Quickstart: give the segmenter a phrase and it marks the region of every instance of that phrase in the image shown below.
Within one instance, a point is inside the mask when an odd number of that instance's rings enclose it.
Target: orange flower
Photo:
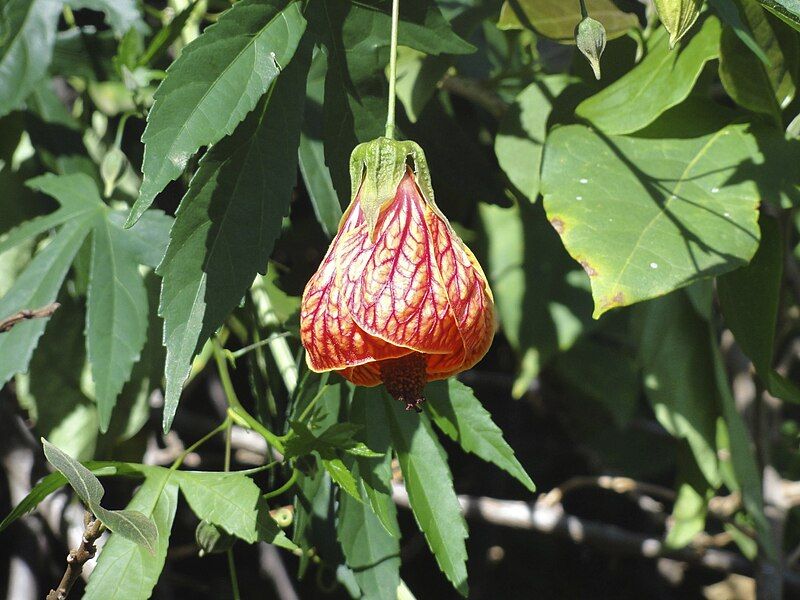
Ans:
[[[315,372],[336,371],[357,385],[374,386],[384,382],[388,392],[414,410],[424,401],[423,388],[427,381],[443,379],[472,367],[486,354],[495,332],[493,298],[481,267],[434,202],[424,155],[416,143],[380,139],[357,146],[350,161],[354,195],[323,261],[305,288],[301,306],[301,340],[307,351],[307,365]],[[409,157],[413,162],[415,171],[406,167]]]

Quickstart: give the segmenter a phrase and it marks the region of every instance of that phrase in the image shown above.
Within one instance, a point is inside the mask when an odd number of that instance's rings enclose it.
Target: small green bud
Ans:
[[[202,557],[208,554],[223,553],[232,547],[235,541],[235,537],[229,534],[221,528],[207,521],[203,520],[198,525],[195,532],[195,540],[200,549],[198,554]]]
[[[602,24],[598,21],[587,16],[575,27],[575,38],[577,47],[584,55],[588,59],[597,80],[601,78],[600,65],[600,58],[605,48],[606,42],[606,33]]]
[[[702,0],[654,0],[660,19],[670,35],[669,43],[670,49],[687,33],[698,18],[702,4]]]
[[[127,161],[126,157],[119,147],[113,146],[103,158],[100,167],[101,177],[104,183],[104,195],[106,198],[110,197],[122,172]]]

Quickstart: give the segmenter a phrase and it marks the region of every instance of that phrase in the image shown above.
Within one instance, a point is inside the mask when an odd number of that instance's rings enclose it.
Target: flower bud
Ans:
[[[605,29],[599,21],[587,16],[575,27],[575,38],[577,47],[588,60],[591,66],[597,80],[601,78],[600,65],[600,58],[605,48],[606,42],[606,34]]]
[[[655,4],[660,18],[664,26],[670,34],[669,44],[671,48],[688,32],[697,19],[702,5],[702,0],[655,0]]]
[[[100,171],[104,186],[104,196],[107,198],[111,196],[122,173],[127,162],[127,158],[119,147],[112,146],[102,160],[100,167]]]

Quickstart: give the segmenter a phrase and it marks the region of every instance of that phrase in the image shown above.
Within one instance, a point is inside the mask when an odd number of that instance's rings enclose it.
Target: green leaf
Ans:
[[[285,537],[269,513],[268,506],[262,498],[261,491],[251,478],[239,473],[227,473],[176,471],[173,476],[175,481],[179,483],[181,490],[194,513],[201,519],[223,528],[229,533],[238,537],[249,543],[264,541],[271,543],[279,536]]]
[[[772,367],[774,345],[783,270],[783,240],[778,220],[763,215],[759,222],[762,234],[760,245],[749,265],[717,278],[717,292],[726,324],[731,330],[739,345],[751,360],[759,374],[768,374]]]
[[[322,462],[325,469],[336,484],[356,501],[361,503],[361,499],[356,479],[352,473],[340,458],[332,456],[328,458],[323,457]]]
[[[800,1],[796,0],[758,0],[761,5],[796,30],[800,32]]]
[[[475,47],[456,34],[436,4],[422,0],[409,0],[400,4],[398,35],[398,44],[430,54],[468,54],[475,51]],[[372,39],[378,40],[381,46],[388,47],[391,18],[391,0],[363,0],[350,6],[348,19],[355,26],[363,27],[361,40],[355,37],[345,40],[348,48],[359,46],[373,50]],[[364,39],[367,31],[370,39]],[[355,28],[349,31],[355,32]]]
[[[158,537],[158,530],[156,524],[148,517],[136,510],[118,510],[110,511],[96,505],[92,511],[99,520],[113,533],[147,549],[153,555]]]
[[[529,85],[518,94],[511,106],[501,119],[495,142],[495,151],[499,164],[510,180],[531,202],[536,202],[539,192],[540,172],[542,151],[547,131],[547,124],[553,101],[572,80],[559,74],[545,77]]]
[[[132,257],[138,263],[153,268],[157,267],[165,256],[169,240],[170,230],[174,223],[174,219],[160,210],[151,209],[145,212],[137,223],[125,231],[125,235],[119,237],[120,244]],[[127,215],[121,211],[113,211],[107,214],[110,223],[119,229],[124,229],[124,225]]]
[[[513,397],[521,397],[542,368],[560,351],[568,350],[587,326],[592,326],[588,276],[566,254],[556,233],[548,223],[542,207],[525,203],[517,207],[507,208],[483,204],[478,206],[487,241],[488,262],[484,264],[495,295],[496,306],[502,329],[520,359],[520,372],[512,389]]]
[[[342,209],[328,169],[325,163],[323,137],[324,126],[323,121],[324,80],[327,62],[324,52],[316,51],[308,74],[306,103],[298,153],[300,170],[316,216],[325,234],[331,239],[336,233],[342,216]]]
[[[682,43],[680,51],[670,52],[667,31],[662,29],[655,33],[652,47],[645,58],[627,74],[593,96],[583,101],[576,109],[576,114],[608,134],[622,134],[637,131],[648,125],[668,109],[681,103],[689,94],[707,62],[719,56],[720,25],[716,18],[707,17],[695,32]]]
[[[707,324],[707,342],[710,346],[710,353],[713,359],[714,374],[720,400],[722,415],[728,430],[731,462],[741,493],[743,505],[755,524],[760,545],[766,550],[764,555],[774,560],[776,549],[771,527],[764,513],[764,502],[760,472],[757,460],[757,452],[750,438],[743,420],[738,411],[728,383],[723,362],[717,341],[710,324]],[[726,482],[730,488],[731,483]]]
[[[163,469],[148,476],[127,507],[128,510],[135,510],[152,519],[157,528],[158,539],[154,555],[149,553],[146,549],[123,537],[113,534],[103,548],[86,589],[84,600],[145,600],[150,597],[164,565],[177,504],[178,485],[171,478],[171,471]]]
[[[739,38],[765,65],[769,65],[769,59],[753,37],[747,26],[744,23],[738,7],[734,0],[709,0],[709,4],[714,10],[725,25],[731,27]]]
[[[558,128],[548,136],[543,166],[542,189],[547,215],[571,256],[581,264],[590,276],[596,318],[612,308],[660,296],[699,279],[727,272],[747,262],[756,250],[759,237],[757,219],[760,196],[754,182],[744,169],[760,159],[753,139],[743,126],[728,126],[712,134],[686,139],[654,139],[604,136],[582,125]]]
[[[157,90],[142,141],[146,144],[142,168],[143,180],[139,197],[132,209],[127,225],[135,223],[166,185],[181,174],[190,158],[201,146],[213,144],[234,131],[238,123],[253,109],[283,68],[289,64],[305,28],[299,2],[250,0],[242,0],[222,15],[219,20],[183,50],[180,56],[168,69],[166,77]]]
[[[565,2],[561,0],[507,0],[502,6],[498,24],[499,29],[531,29],[546,37],[565,44],[574,44],[574,33],[576,25],[582,20],[581,5],[577,2]],[[631,29],[639,26],[638,20],[635,14],[621,11],[611,0],[586,0],[586,6],[589,16],[601,22],[605,29],[609,40],[623,35]]]
[[[468,536],[467,529],[453,485],[445,451],[440,445],[426,415],[406,412],[399,403],[384,394],[384,405],[390,426],[391,434],[409,496],[409,501],[417,523],[437,561],[440,568],[461,595],[466,597],[468,592],[467,581],[465,540]]]
[[[399,47],[397,61],[397,76],[396,91],[398,100],[402,103],[408,117],[412,123],[417,121],[426,105],[437,90],[438,85],[452,64],[452,57],[443,56],[432,56],[408,47]]]
[[[782,108],[789,104],[795,95],[800,55],[800,43],[796,34],[768,16],[756,0],[739,0],[743,9],[742,14],[757,43],[769,60],[766,64],[749,51],[731,27],[724,27],[720,43],[719,77],[725,89],[737,104],[751,110],[768,115],[780,126]]]
[[[95,475],[79,462],[43,438],[41,440],[45,456],[52,466],[64,475],[72,488],[89,508],[99,505],[104,493],[102,485]]]
[[[34,88],[45,76],[52,56],[58,21],[61,11],[61,0],[8,0],[3,3],[0,21],[0,117],[21,107],[24,101]]]
[[[672,513],[672,521],[665,539],[665,545],[670,548],[682,548],[689,544],[698,534],[704,531],[708,509],[708,501],[713,497],[714,492],[697,466],[688,448],[682,445],[678,452],[678,467],[677,496]]]
[[[760,222],[762,237],[760,245],[749,265],[718,278],[717,289],[720,305],[726,324],[730,329],[740,347],[751,360],[761,380],[765,383],[771,394],[789,401],[800,402],[800,392],[793,383],[779,375],[772,367],[783,271],[783,252],[784,244],[779,224],[776,219],[762,215]]]
[[[143,21],[137,5],[137,0],[66,0],[66,4],[75,9],[89,9],[104,13],[106,21],[118,37],[122,37],[129,29],[133,28],[141,32],[147,31],[147,26]]]
[[[153,392],[161,389],[164,370],[165,350],[162,343],[163,322],[157,315],[161,284],[161,279],[151,272],[144,276],[148,299],[148,322],[146,340],[139,360],[134,366],[129,379],[118,398],[109,427],[100,440],[100,455],[104,454],[107,446],[115,446],[134,437],[150,420],[151,412],[149,401]],[[141,220],[134,228],[140,226]]]
[[[0,533],[17,519],[31,511],[41,502],[51,494],[67,484],[67,480],[61,472],[56,471],[47,475],[38,482],[29,493],[11,512],[0,524]],[[152,473],[167,470],[160,467],[130,463],[126,463],[111,461],[89,461],[84,465],[94,476],[130,476],[145,477]]]
[[[0,533],[15,521],[33,510],[45,499],[51,494],[65,485],[66,480],[60,472],[55,472],[49,474],[40,480],[18,505],[14,507],[10,513],[0,523]]]
[[[129,378],[134,364],[138,361],[146,339],[148,303],[144,283],[138,271],[138,263],[125,247],[127,232],[114,226],[103,216],[97,219],[93,234],[91,267],[87,299],[86,337],[87,353],[95,386],[95,396],[98,406],[101,432],[107,430],[118,395]]]
[[[708,324],[695,311],[686,294],[678,292],[644,304],[641,311],[639,354],[643,369],[645,391],[660,424],[672,435],[688,442],[699,468],[710,485],[716,488],[721,484],[716,445],[716,423],[718,414],[716,382],[708,376],[714,369],[713,359],[707,349]]]
[[[96,82],[114,71],[113,61],[117,48],[117,42],[113,33],[109,30],[97,31],[93,26],[73,27],[66,31],[58,32],[49,69],[50,75],[59,75],[65,77],[80,77],[90,82]]]
[[[72,220],[78,220],[82,217],[96,213],[102,206],[102,202],[97,194],[94,182],[87,176],[81,174],[65,176],[58,176],[50,174],[27,180],[26,185],[30,188],[47,194],[59,201],[60,207],[54,212],[28,220],[10,231],[0,239],[0,253],[26,240],[41,234]]]
[[[213,147],[203,158],[177,213],[166,255],[158,270],[163,279],[162,297],[159,314],[164,317],[164,341],[167,348],[164,428],[169,429],[177,407],[183,383],[189,375],[192,359],[198,349],[239,303],[258,272],[264,272],[275,240],[280,233],[282,217],[287,214],[297,176],[297,152],[309,55],[305,46],[256,108],[231,136]]]
[[[391,465],[392,456],[389,426],[382,400],[383,393],[377,388],[355,387],[350,408],[350,418],[353,423],[363,426],[359,433],[361,439],[371,448],[381,453],[382,457],[361,457],[355,458],[360,483],[364,497],[384,528],[392,537],[399,538],[400,534],[395,507],[391,495],[392,472]]]
[[[49,304],[55,300],[72,261],[90,230],[91,219],[84,217],[64,225],[45,248],[38,253],[0,301],[0,314],[4,317],[26,308],[35,308]],[[4,385],[14,374],[26,371],[34,349],[47,324],[47,319],[32,319],[18,324],[11,330],[0,335],[0,385]]]
[[[359,485],[362,501],[357,501],[348,495],[342,495],[339,500],[337,534],[348,565],[353,572],[356,580],[365,598],[380,600],[396,600],[399,583],[400,553],[399,541],[388,532],[369,504],[367,494],[363,485]],[[386,512],[395,510],[390,497],[385,497],[383,501],[387,503]],[[356,478],[360,480],[359,468],[357,464],[353,468]]]
[[[619,430],[624,430],[636,413],[641,392],[641,384],[638,366],[629,349],[613,342],[605,343],[593,337],[584,337],[568,351],[558,356],[554,364],[561,380],[567,384],[569,391],[573,390],[603,406],[613,418],[615,424]]]
[[[145,548],[153,555],[158,535],[156,525],[146,516],[137,510],[126,510],[108,511],[99,504],[105,492],[100,482],[93,473],[79,462],[46,440],[42,438],[44,453],[48,461],[60,472],[64,475],[71,486],[93,514],[112,532],[128,540]]]
[[[97,447],[98,421],[96,404],[83,392],[81,379],[86,357],[86,342],[84,334],[85,310],[82,302],[62,293],[58,296],[61,306],[50,320],[29,364],[28,374],[15,377],[16,392],[20,405],[28,411],[28,418],[33,422],[35,434],[48,440],[63,451],[79,460],[87,460],[93,456]]]
[[[446,381],[438,381],[429,384],[425,391],[426,402],[423,407],[436,425],[449,437],[456,442],[467,452],[473,453],[486,461],[494,464],[511,475],[533,493],[536,487],[515,456],[513,450],[506,442],[499,427],[493,422],[490,414],[474,395],[471,389],[453,378]]]

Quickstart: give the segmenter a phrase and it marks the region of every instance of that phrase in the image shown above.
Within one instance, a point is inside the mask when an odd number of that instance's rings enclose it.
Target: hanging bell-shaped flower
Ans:
[[[357,146],[351,156],[352,199],[323,261],[305,288],[301,306],[301,336],[310,369],[317,372],[336,371],[355,384],[366,386],[384,384],[391,395],[405,403],[407,409],[420,407],[426,382],[449,377],[475,365],[489,349],[495,330],[493,297],[482,269],[435,203],[425,156],[418,144],[381,138]]]

